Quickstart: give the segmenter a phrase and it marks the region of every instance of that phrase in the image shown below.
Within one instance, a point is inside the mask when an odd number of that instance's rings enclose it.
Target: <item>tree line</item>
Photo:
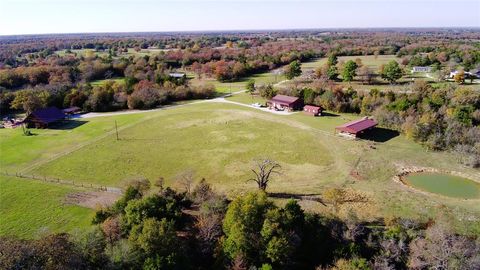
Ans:
[[[478,237],[456,234],[445,221],[419,221],[392,217],[372,222],[362,221],[352,215],[343,221],[333,216],[315,214],[304,211],[296,200],[289,200],[282,206],[273,203],[265,191],[251,192],[236,197],[231,201],[223,195],[216,193],[203,178],[193,187],[181,192],[163,186],[163,179],[159,178],[152,188],[149,181],[144,179],[132,181],[125,191],[123,197],[112,206],[98,210],[92,220],[93,226],[88,232],[76,236],[63,233],[46,235],[35,240],[23,240],[12,237],[0,237],[0,268],[5,269],[265,269],[446,269],[477,269],[480,265],[480,243]]]

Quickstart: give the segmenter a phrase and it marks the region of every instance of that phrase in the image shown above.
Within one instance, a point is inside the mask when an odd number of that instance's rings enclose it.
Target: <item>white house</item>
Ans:
[[[428,66],[414,66],[413,68],[412,66],[412,71],[411,71],[412,73],[417,72],[430,72],[432,71],[432,67]]]

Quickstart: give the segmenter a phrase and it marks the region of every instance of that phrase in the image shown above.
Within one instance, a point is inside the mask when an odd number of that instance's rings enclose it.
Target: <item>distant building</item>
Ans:
[[[303,104],[302,100],[296,97],[289,96],[283,95],[276,95],[276,96],[271,99],[271,100],[267,101],[267,105],[270,109],[291,111],[301,109]]]
[[[374,128],[377,124],[377,122],[372,119],[367,118],[369,117],[364,117],[364,118],[350,122],[347,123],[337,127],[335,129],[340,132],[341,135],[346,135],[346,136],[355,138],[366,130]]]
[[[169,77],[174,78],[180,79],[182,78],[186,78],[186,74],[185,73],[173,72],[171,73],[169,73]]]
[[[321,114],[323,110],[321,107],[309,105],[305,105],[303,110],[305,114],[310,114],[308,115],[316,116],[321,115]]]
[[[432,67],[428,66],[415,66],[412,68],[412,72],[423,72],[427,73],[432,71]]]
[[[64,114],[69,115],[73,115],[80,112],[81,110],[81,108],[74,106],[75,107],[70,107],[62,110]]]
[[[473,77],[476,78],[480,78],[480,71],[474,72],[466,72],[465,70],[464,74],[465,78]],[[451,72],[450,73],[449,75],[448,78],[452,79],[461,71],[456,70]]]
[[[26,123],[28,127],[29,126],[37,128],[46,128],[51,124],[62,120],[65,118],[65,114],[59,109],[55,107],[51,107],[47,108],[39,109],[29,114],[23,121],[23,123]]]

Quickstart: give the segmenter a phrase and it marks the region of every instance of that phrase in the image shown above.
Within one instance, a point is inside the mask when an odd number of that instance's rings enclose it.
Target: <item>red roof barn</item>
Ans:
[[[55,107],[51,107],[47,108],[39,109],[29,114],[23,121],[25,123],[30,126],[34,126],[37,128],[45,128],[50,124],[64,119],[65,118],[65,114],[59,109]]]
[[[302,105],[302,100],[296,97],[289,96],[283,95],[277,95],[267,102],[268,107],[272,109],[285,110],[293,110],[300,109]]]
[[[372,119],[367,118],[369,117],[364,117],[364,118],[347,123],[342,125],[335,128],[337,130],[341,133],[355,137],[356,137],[364,131],[372,128],[376,126],[378,124]]]
[[[315,116],[321,115],[321,114],[323,110],[321,107],[309,105],[305,105],[303,110],[304,112],[304,113]]]

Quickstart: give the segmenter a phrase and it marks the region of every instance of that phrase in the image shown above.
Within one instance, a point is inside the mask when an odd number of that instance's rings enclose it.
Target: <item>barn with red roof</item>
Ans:
[[[364,117],[364,118],[350,122],[347,123],[342,125],[335,128],[341,135],[345,135],[350,136],[355,138],[360,134],[367,130],[374,128],[377,124],[377,122],[367,117]]]
[[[270,109],[281,110],[285,110],[290,111],[297,110],[302,108],[303,103],[301,99],[297,97],[288,96],[284,95],[275,95],[271,100],[267,101],[267,105]]]

